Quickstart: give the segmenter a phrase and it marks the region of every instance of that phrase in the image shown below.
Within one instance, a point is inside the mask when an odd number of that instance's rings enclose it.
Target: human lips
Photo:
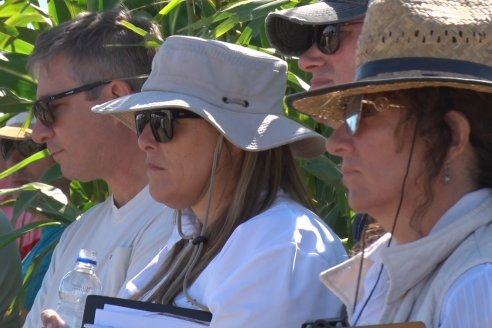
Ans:
[[[163,170],[163,168],[156,164],[152,162],[147,162],[147,170]]]
[[[342,167],[342,172],[343,180],[349,179],[350,178],[359,173],[359,171],[353,168],[347,167]]]
[[[331,79],[324,77],[313,77],[313,79],[311,81],[311,86],[310,90],[313,90],[318,89],[324,87],[328,87],[334,85],[334,81]]]
[[[63,150],[61,149],[51,149],[48,145],[49,152],[51,156],[55,159],[59,154],[63,152]]]

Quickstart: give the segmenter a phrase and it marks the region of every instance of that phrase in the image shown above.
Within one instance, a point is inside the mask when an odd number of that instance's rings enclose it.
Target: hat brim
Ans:
[[[167,108],[182,108],[193,112],[201,116],[211,124],[233,144],[240,148],[250,151],[259,151],[278,147],[286,144],[290,144],[294,156],[308,158],[322,154],[324,150],[325,138],[289,118],[282,116],[228,111],[195,97],[171,92],[153,91],[145,91],[116,99],[92,108],[93,112],[104,114],[113,114],[131,129],[135,129],[134,112]],[[242,122],[246,122],[250,125],[258,127],[256,133],[251,133],[251,128],[241,129]]]
[[[318,2],[313,4],[301,6],[270,13],[267,17],[265,22],[266,26],[267,36],[272,46],[282,53],[289,56],[299,56],[308,49],[312,44],[313,25],[321,25],[332,24],[351,21],[365,16],[367,5],[359,3],[335,2]]]
[[[316,119],[342,121],[344,106],[340,104],[349,102],[351,97],[360,95],[411,89],[430,87],[447,87],[461,89],[473,90],[479,92],[492,93],[492,82],[488,81],[469,78],[429,76],[423,76],[419,77],[402,77],[374,79],[363,80],[351,83],[323,88],[291,95],[287,97],[286,101],[289,106],[300,112],[308,115]]]
[[[0,129],[0,139],[20,140],[24,140],[31,139],[32,134],[32,130],[29,128],[18,127],[10,126],[5,126],[1,128]]]

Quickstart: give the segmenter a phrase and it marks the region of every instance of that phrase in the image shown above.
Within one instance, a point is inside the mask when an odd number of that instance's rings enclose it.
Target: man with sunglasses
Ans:
[[[311,73],[312,77],[310,82],[311,90],[332,85],[351,82],[355,75],[356,66],[355,57],[358,39],[361,32],[363,20],[367,9],[368,0],[325,0],[312,4],[288,9],[270,13],[266,19],[266,29],[271,45],[284,55],[298,57],[298,67],[304,71]]]
[[[148,191],[146,171],[145,155],[138,147],[135,132],[129,129],[114,117],[106,117],[90,112],[93,106],[140,90],[146,74],[150,72],[155,49],[145,45],[146,41],[159,39],[160,35],[155,25],[145,19],[134,17],[126,10],[115,10],[99,13],[86,13],[41,34],[36,41],[35,48],[28,62],[28,67],[32,75],[38,78],[37,100],[32,107],[37,123],[33,130],[33,141],[46,144],[54,160],[59,163],[63,174],[68,178],[86,181],[101,179],[106,181],[112,193],[106,201],[91,208],[65,230],[55,251],[48,271],[24,327],[42,327],[41,312],[47,309],[55,309],[58,302],[58,286],[64,275],[72,268],[80,249],[87,248],[97,251],[97,273],[102,282],[102,295],[115,296],[128,279],[136,275],[166,243],[174,225],[172,211],[152,199]],[[129,23],[149,33],[144,38],[128,27]],[[51,315],[56,316],[52,311],[46,311]]]

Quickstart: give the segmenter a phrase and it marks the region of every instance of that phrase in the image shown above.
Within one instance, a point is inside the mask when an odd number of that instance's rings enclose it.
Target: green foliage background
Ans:
[[[73,18],[82,11],[100,11],[121,5],[121,1],[109,0],[51,0],[45,5],[36,0],[0,0],[0,111],[6,114],[0,117],[0,126],[5,124],[9,117],[20,111],[29,111],[36,94],[36,83],[26,70],[26,60],[31,52],[37,36],[43,31],[62,22]],[[210,39],[216,39],[238,44],[279,56],[270,46],[267,39],[264,25],[265,17],[269,12],[306,4],[313,1],[263,0],[173,0],[167,1],[129,0],[122,4],[139,15],[154,19],[161,27],[164,37],[175,34],[192,35]],[[18,214],[27,209],[44,213],[48,220],[37,222],[6,235],[0,236],[0,247],[32,229],[50,225],[69,224],[81,213],[108,196],[107,186],[101,180],[88,183],[72,182],[69,203],[56,196],[60,192],[49,184],[61,176],[59,168],[54,166],[39,183],[27,185],[18,189],[0,191],[0,196],[22,191],[14,204],[14,213]],[[351,212],[346,200],[346,192],[341,182],[341,175],[335,160],[328,155],[324,155],[312,160],[305,160],[298,162],[305,173],[306,181],[320,215],[346,243],[348,248],[352,245],[351,228]],[[283,58],[289,62],[288,86],[287,93],[305,91],[308,86],[309,77],[297,67],[297,60],[293,58]],[[317,125],[307,117],[285,108],[286,114],[325,135],[329,133],[328,129]],[[1,179],[16,170],[49,155],[46,150],[28,158],[14,167],[0,174]],[[29,273],[24,282],[24,289],[29,283]],[[36,261],[29,272],[36,269]]]

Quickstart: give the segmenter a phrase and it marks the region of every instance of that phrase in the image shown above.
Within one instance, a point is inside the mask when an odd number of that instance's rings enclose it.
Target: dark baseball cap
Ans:
[[[311,4],[270,13],[266,19],[266,32],[271,45],[281,53],[288,56],[298,56],[310,48],[313,42],[314,25],[323,25],[347,22],[358,19],[364,16],[367,10],[369,0],[326,0]]]

